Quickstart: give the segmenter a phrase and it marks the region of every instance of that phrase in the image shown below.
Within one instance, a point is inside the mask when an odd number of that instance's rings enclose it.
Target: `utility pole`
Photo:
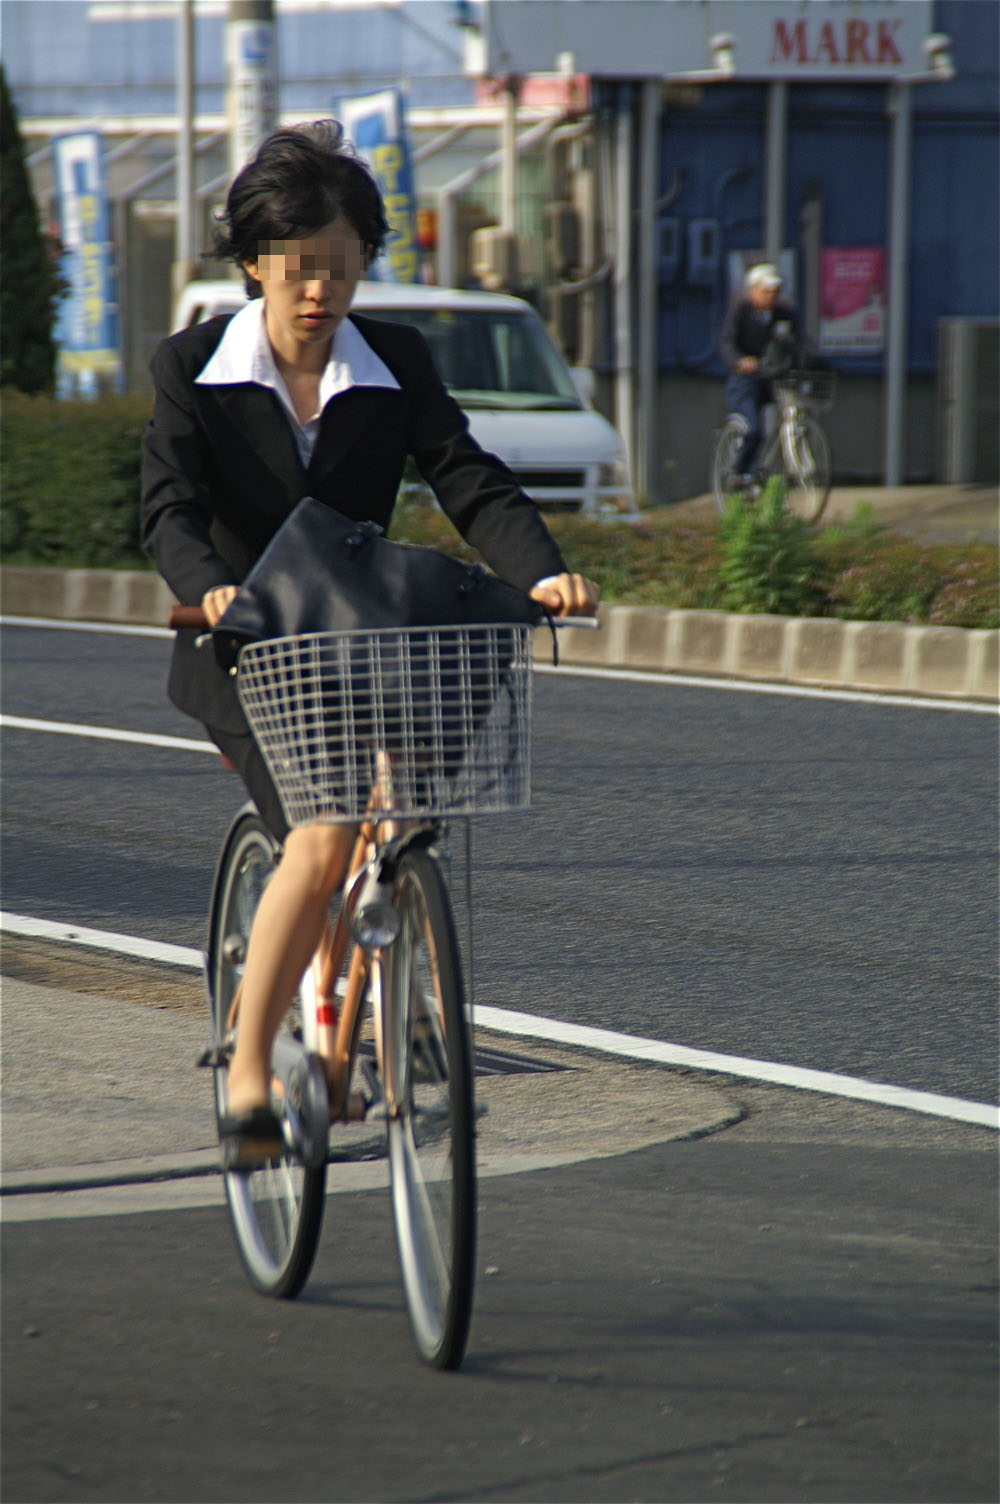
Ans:
[[[230,177],[234,177],[252,156],[262,140],[277,126],[278,81],[276,31],[273,0],[228,0],[226,33],[227,99]]]
[[[172,290],[175,298],[195,274],[196,242],[194,175],[195,78],[196,74],[194,0],[182,0],[178,21],[178,75],[177,108],[178,122],[175,179],[175,253],[172,271]]]

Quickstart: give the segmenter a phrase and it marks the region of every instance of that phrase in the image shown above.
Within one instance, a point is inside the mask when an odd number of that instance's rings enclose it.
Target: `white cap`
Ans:
[[[767,288],[777,288],[782,286],[783,279],[779,271],[772,263],[760,263],[751,268],[745,278],[747,289],[759,286]]]

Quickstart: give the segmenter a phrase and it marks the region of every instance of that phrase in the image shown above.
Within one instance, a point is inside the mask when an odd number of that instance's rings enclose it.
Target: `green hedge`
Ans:
[[[714,609],[985,628],[1000,627],[1000,550],[986,543],[923,545],[888,531],[877,522],[870,507],[861,505],[852,520],[814,532],[783,507],[780,491],[770,491],[760,506],[748,509],[735,500],[724,517],[677,521],[667,507],[647,514],[639,524],[617,524],[571,516],[546,518],[571,568],[597,581],[605,601],[675,608]],[[396,508],[392,536],[441,548],[462,557],[473,557],[439,509],[405,503]]]
[[[150,413],[150,398],[108,398],[93,402],[60,401],[5,391],[0,412],[0,541],[4,562],[75,567],[147,568],[150,563],[140,547],[138,523],[139,475],[139,438]]]
[[[924,545],[886,531],[865,506],[849,522],[813,532],[786,511],[779,489],[771,489],[756,508],[732,503],[725,517],[678,521],[667,507],[647,514],[638,524],[555,515],[547,519],[571,566],[599,582],[604,600],[667,607],[712,608],[972,627],[1000,627],[1000,553],[990,544]],[[150,412],[149,398],[115,398],[93,403],[69,403],[5,393],[0,416],[0,486],[2,490],[2,548],[5,562],[80,567],[150,567],[138,540],[139,438]],[[437,507],[411,497],[398,505],[391,534],[407,541],[432,544],[461,557],[474,557]]]

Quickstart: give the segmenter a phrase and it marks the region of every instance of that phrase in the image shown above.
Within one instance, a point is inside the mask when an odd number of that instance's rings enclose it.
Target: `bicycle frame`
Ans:
[[[377,989],[372,999],[378,1059],[383,1066],[381,1003],[379,967],[372,965],[381,947],[371,952],[351,933],[352,914],[360,896],[365,874],[374,870],[385,874],[411,844],[427,845],[438,836],[438,828],[431,824],[414,824],[400,832],[399,822],[368,820],[360,826],[348,867],[336,920],[326,928],[302,982],[303,1038],[300,1042],[280,1031],[273,1044],[272,1069],[287,1093],[293,1072],[301,1066],[304,1051],[318,1056],[326,1072],[330,1122],[363,1120],[370,1104],[349,1090],[360,1039],[366,992],[370,985]],[[381,1068],[386,1114],[392,1115],[394,1090]],[[342,996],[338,998],[337,987],[350,946],[351,954]],[[238,1013],[238,995],[230,1011],[229,1028],[234,1026]]]
[[[775,400],[767,404],[767,413],[764,436],[755,461],[755,468],[763,469],[769,467],[777,456],[780,447],[783,459],[788,460],[787,436],[792,433],[802,414],[809,411],[808,405],[802,401],[792,389],[782,388]]]

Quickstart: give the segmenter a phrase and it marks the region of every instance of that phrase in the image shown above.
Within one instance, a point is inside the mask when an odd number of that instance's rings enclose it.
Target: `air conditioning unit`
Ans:
[[[469,260],[472,273],[487,290],[516,290],[521,283],[537,278],[539,271],[539,245],[536,237],[504,231],[497,226],[491,225],[474,231],[469,238]]]
[[[991,483],[1000,481],[1000,319],[956,318],[939,322],[938,399],[939,427],[939,480],[944,483],[958,484]]]

